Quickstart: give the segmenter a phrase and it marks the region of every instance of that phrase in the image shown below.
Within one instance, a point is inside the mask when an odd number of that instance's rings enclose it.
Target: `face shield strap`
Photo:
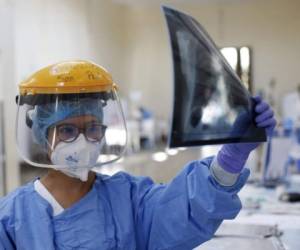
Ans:
[[[25,104],[32,106],[38,105],[42,105],[55,102],[58,100],[61,101],[78,101],[81,99],[101,99],[103,106],[107,105],[106,104],[109,99],[115,100],[116,98],[112,91],[111,92],[91,93],[66,94],[48,94],[26,95],[17,95],[16,98],[16,103],[20,106],[24,105]]]

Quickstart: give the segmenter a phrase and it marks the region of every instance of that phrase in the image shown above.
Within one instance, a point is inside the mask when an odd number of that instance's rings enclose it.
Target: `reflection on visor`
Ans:
[[[167,7],[163,7],[169,31],[173,57],[175,93],[174,103],[172,128],[170,140],[170,147],[192,146],[225,143],[240,142],[257,142],[266,140],[264,129],[256,128],[254,121],[254,114],[253,105],[250,94],[232,69],[221,54],[211,39],[198,22],[191,17],[176,10]]]

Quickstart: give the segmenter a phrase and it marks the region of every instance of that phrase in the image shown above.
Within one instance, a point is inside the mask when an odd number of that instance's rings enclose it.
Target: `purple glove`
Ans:
[[[222,168],[228,172],[233,173],[240,173],[245,164],[251,151],[258,147],[260,143],[237,143],[235,144],[229,144],[223,145],[217,156],[217,160],[219,164]],[[271,136],[275,126],[276,126],[276,121],[274,117],[274,113],[270,106],[266,102],[262,101],[261,96],[257,96],[252,99],[256,102],[255,109],[256,114],[255,120],[257,127],[265,128],[267,135]]]

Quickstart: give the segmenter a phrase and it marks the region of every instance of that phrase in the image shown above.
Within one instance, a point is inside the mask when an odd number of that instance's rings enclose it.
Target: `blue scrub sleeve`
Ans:
[[[17,248],[13,245],[12,241],[9,237],[4,227],[4,226],[0,220],[0,249],[10,250],[14,250]]]
[[[241,208],[241,202],[237,195],[238,191],[243,187],[249,175],[249,169],[244,169],[240,175],[235,185],[228,187],[221,186],[211,175],[209,169],[213,158],[209,158],[199,161],[195,161],[188,164],[169,184],[163,185],[156,185],[148,178],[141,178],[132,183],[133,187],[132,193],[135,206],[134,214],[138,230],[138,249],[159,250],[167,249],[178,250],[189,250],[212,238],[212,237],[224,219],[232,219],[236,217]]]

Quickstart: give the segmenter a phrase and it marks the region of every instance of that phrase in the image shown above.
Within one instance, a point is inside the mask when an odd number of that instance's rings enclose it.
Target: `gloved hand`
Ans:
[[[235,174],[240,172],[244,166],[247,159],[251,151],[258,147],[260,143],[237,143],[233,144],[225,144],[218,153],[217,158],[219,165],[225,170],[230,173]],[[255,120],[257,127],[265,128],[267,135],[271,136],[275,126],[276,126],[276,121],[274,117],[274,113],[270,106],[266,102],[262,101],[261,96],[257,96],[253,98],[255,105],[255,111],[257,114]]]

